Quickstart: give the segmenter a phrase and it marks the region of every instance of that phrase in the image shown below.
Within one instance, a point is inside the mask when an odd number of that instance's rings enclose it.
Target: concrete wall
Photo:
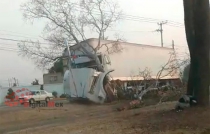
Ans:
[[[49,84],[62,83],[63,81],[63,74],[61,73],[51,73],[47,74],[44,74],[43,76],[43,80],[44,84]],[[51,77],[56,77],[56,81],[51,81]]]
[[[44,90],[45,90],[52,93],[54,91],[56,91],[58,93],[58,97],[59,96],[64,93],[63,84],[64,83],[59,83],[61,84],[45,84],[44,86]],[[5,99],[6,94],[7,95],[9,87],[4,87],[0,88],[0,105],[4,103]],[[40,89],[40,85],[30,85],[32,86],[28,86],[14,87],[12,88],[15,93],[18,89],[22,89],[24,88],[30,90],[38,90]],[[16,94],[19,96],[21,96],[19,95],[23,92],[19,93]]]

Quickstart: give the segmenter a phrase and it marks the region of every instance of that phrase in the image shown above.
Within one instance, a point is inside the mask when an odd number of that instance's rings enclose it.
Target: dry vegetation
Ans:
[[[89,105],[67,104],[62,108],[50,108],[32,109],[28,108],[26,109],[12,110],[12,108],[7,110],[1,110],[0,113],[0,133],[8,132],[12,132],[15,134],[38,134],[42,133],[49,134],[75,134],[79,133],[84,134],[90,134],[88,133],[97,134],[99,133],[104,134],[110,134],[108,133],[120,134],[124,133],[159,134],[209,134],[210,124],[210,109],[192,108],[179,113],[172,110],[175,104],[174,102],[167,102],[156,105],[150,106],[119,112],[115,109],[126,102],[123,101],[111,104],[101,105]]]

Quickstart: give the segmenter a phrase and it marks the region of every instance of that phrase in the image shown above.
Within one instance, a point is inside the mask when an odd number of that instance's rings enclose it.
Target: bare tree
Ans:
[[[27,57],[33,60],[37,66],[37,67],[41,68],[51,66],[53,62],[54,62],[61,57],[62,57],[62,50],[60,50],[60,51],[51,47],[44,47],[38,42],[40,41],[35,42],[31,41],[23,41],[18,44],[20,51],[20,53],[19,54],[24,57]]]
[[[151,82],[147,88],[139,94],[139,99],[141,100],[143,96],[144,95],[149,91],[153,90],[157,90],[161,88],[158,83],[159,83],[159,81],[163,78],[167,76],[174,76],[178,74],[177,70],[180,68],[180,63],[177,63],[177,61],[175,57],[175,52],[172,52],[168,60],[161,68],[156,75],[156,77],[155,78],[151,76],[151,73],[151,72],[146,70],[142,72],[141,71],[140,77],[144,76],[146,73],[146,76],[150,76],[151,77],[147,77],[147,79],[143,79],[142,83],[143,82],[151,81]]]
[[[101,39],[105,39],[105,35],[104,35],[108,28],[112,27],[121,17],[121,12],[119,9],[118,5],[110,0],[29,0],[29,1],[21,5],[25,19],[32,21],[36,19],[43,19],[47,20],[46,26],[45,26],[43,39],[47,40],[51,47],[47,50],[63,50],[66,46],[63,45],[64,39],[68,39],[69,42],[79,45],[88,56],[90,58],[95,60],[97,64],[101,71],[104,71],[97,56],[96,55],[97,51],[101,48]],[[51,51],[49,52],[44,52],[40,47],[39,43],[32,43],[33,49],[27,46],[29,43],[24,41],[19,45],[20,47],[21,53],[23,56],[27,56],[31,58],[36,59],[36,61],[42,65],[47,65],[46,64],[56,60],[56,58],[60,56],[59,54]],[[81,46],[81,41],[85,41],[86,39],[87,30],[90,30],[98,34],[98,43],[97,47],[93,48],[94,53],[90,53],[82,44]],[[92,47],[87,41],[86,44]],[[36,48],[36,51],[32,50]],[[118,39],[115,43],[119,41]]]
[[[139,82],[135,84],[136,86],[141,85],[143,85],[144,89],[139,91],[141,92],[137,94],[138,98],[138,99],[135,100],[130,102],[130,103],[126,105],[121,108],[117,109],[120,110],[129,109],[136,106],[140,104],[144,95],[151,91],[157,91],[161,90],[166,87],[164,86],[159,85],[160,80],[167,76],[178,76],[179,71],[178,73],[179,68],[180,68],[185,65],[186,61],[179,62],[181,61],[177,59],[176,58],[176,52],[172,52],[174,53],[171,53],[169,58],[168,60],[161,68],[157,73],[156,76],[153,76],[151,75],[152,71],[151,69],[147,67],[144,69],[139,71],[139,74],[135,76],[132,76],[131,79],[134,80],[139,79],[140,82]],[[161,98],[159,103],[162,102],[162,99],[165,98],[165,94],[163,92],[162,98]],[[133,87],[138,90],[139,90],[138,87]]]

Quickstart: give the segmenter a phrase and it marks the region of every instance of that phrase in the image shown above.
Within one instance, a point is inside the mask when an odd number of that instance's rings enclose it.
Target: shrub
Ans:
[[[176,101],[182,96],[184,92],[183,93],[184,89],[183,91],[179,89],[175,89],[173,90],[169,88],[167,89],[169,90],[165,90],[168,88],[164,88],[157,90],[153,90],[148,92],[143,96],[143,100],[146,104],[151,105],[152,105],[163,102]]]
[[[56,91],[53,91],[52,94],[56,99],[58,94]]]
[[[62,94],[61,93],[60,98],[67,98],[67,95],[66,94]]]
[[[125,99],[126,98],[122,90],[117,90],[117,95],[118,99]]]
[[[10,99],[12,102],[15,98],[15,93],[11,87],[10,89],[9,87],[8,92],[6,96],[6,99]]]

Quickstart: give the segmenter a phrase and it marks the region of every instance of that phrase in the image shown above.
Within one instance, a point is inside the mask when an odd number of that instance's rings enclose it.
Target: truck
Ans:
[[[99,71],[97,67],[96,61],[88,57],[84,52],[77,44],[70,47],[71,61],[70,68],[65,71],[64,78],[64,89],[65,93],[69,95],[69,98],[84,98],[92,101],[98,103],[103,103],[106,101],[112,101],[115,99],[114,90],[110,84],[110,81],[120,80],[124,82],[122,87],[126,88],[128,85],[128,83],[134,80],[142,80],[142,77],[138,76],[139,70],[142,70],[146,68],[150,68],[151,72],[151,77],[155,78],[157,74],[164,64],[166,64],[174,52],[174,48],[169,48],[147,45],[138,44],[123,42],[119,42],[108,40],[101,40],[100,42],[102,47],[96,53],[99,60],[104,69],[104,72]],[[80,45],[84,45],[84,46],[88,52],[95,52],[91,49],[97,47],[98,39],[91,38],[80,43]],[[173,75],[167,75],[167,71],[161,74],[165,75],[162,79],[170,80],[174,80],[179,79],[178,70],[174,69]],[[65,49],[63,55],[68,57],[68,49]]]

